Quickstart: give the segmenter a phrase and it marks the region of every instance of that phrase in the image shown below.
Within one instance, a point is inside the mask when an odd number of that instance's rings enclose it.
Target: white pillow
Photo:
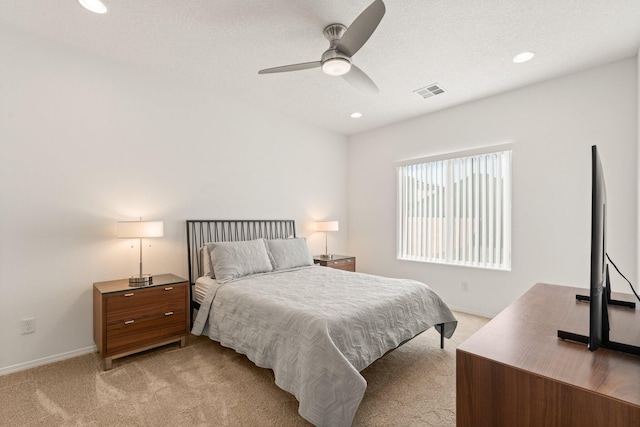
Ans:
[[[259,239],[250,241],[226,242],[211,243],[207,245],[210,249],[212,265],[216,280],[220,283],[226,283],[231,281],[248,275],[268,272],[273,270],[264,239]]]
[[[305,238],[294,238],[292,239],[278,239],[266,241],[274,270],[281,270],[305,266],[309,266],[313,265],[313,258],[308,249]]]
[[[199,252],[200,260],[202,268],[202,276],[209,276],[215,278],[212,272],[211,260],[209,248],[207,246],[203,246],[199,248]]]

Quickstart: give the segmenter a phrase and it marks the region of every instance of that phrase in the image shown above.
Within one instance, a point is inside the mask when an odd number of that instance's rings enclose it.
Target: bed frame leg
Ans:
[[[444,347],[444,324],[442,323],[437,325],[439,326],[440,337],[440,348],[443,349]]]
[[[190,323],[189,325],[191,330],[193,327],[193,312],[194,308],[192,304],[189,305],[190,317]]]

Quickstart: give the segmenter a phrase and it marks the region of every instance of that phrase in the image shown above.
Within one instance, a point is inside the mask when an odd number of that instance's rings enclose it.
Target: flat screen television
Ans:
[[[592,185],[591,230],[590,290],[590,317],[588,346],[589,350],[594,351],[600,347],[605,336],[603,329],[605,325],[608,331],[608,314],[604,291],[610,289],[610,285],[606,260],[606,189],[601,161],[595,144],[592,148]]]
[[[611,341],[608,336],[610,328],[608,310],[608,305],[616,305],[634,309],[636,303],[611,299],[611,288],[607,261],[606,242],[607,208],[605,180],[601,160],[596,145],[592,147],[592,192],[591,215],[591,248],[590,271],[590,290],[588,296],[576,295],[576,299],[580,301],[588,301],[590,305],[589,320],[589,336],[558,330],[558,337],[587,344],[589,350],[594,351],[601,347],[633,354],[640,355],[640,347]]]

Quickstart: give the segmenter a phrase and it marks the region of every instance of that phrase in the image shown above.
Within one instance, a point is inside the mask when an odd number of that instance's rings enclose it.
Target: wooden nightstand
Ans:
[[[189,306],[190,298],[189,285],[187,280],[171,274],[153,276],[152,285],[140,287],[130,287],[128,279],[94,283],[93,290],[94,332],[94,340],[105,363],[105,370],[111,369],[113,359],[174,342],[180,342],[180,347],[184,347],[190,330]]]
[[[347,271],[355,272],[356,268],[356,259],[354,256],[336,255],[332,255],[332,258],[326,258],[320,255],[316,255],[318,256],[314,256],[314,263],[319,265]]]

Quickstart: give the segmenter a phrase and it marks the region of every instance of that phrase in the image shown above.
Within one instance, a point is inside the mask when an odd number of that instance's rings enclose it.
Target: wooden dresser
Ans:
[[[605,349],[590,352],[585,345],[557,338],[557,329],[588,335],[589,303],[576,302],[575,294],[585,294],[589,290],[538,283],[456,349],[457,427],[543,426],[550,427],[623,427],[640,426],[640,357]],[[640,311],[621,307],[609,306],[611,340],[640,346]],[[632,301],[631,295],[613,293],[616,299]]]
[[[175,275],[166,274],[153,276],[153,281],[151,285],[140,287],[130,287],[128,279],[93,283],[94,339],[100,354],[105,360],[105,370],[111,369],[113,359],[125,356],[159,346],[179,341],[181,347],[186,346],[186,339],[189,333],[189,302],[190,297],[188,281]]]
[[[326,258],[323,256],[314,256],[314,263],[319,265],[347,271],[355,272],[356,268],[356,259],[354,256],[336,255],[332,255],[331,258]]]

